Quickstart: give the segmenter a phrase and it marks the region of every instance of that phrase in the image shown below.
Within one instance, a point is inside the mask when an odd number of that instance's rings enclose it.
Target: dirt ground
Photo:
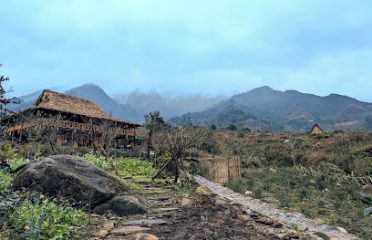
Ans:
[[[190,198],[193,203],[189,206],[183,207],[177,212],[161,217],[167,221],[167,224],[155,226],[151,232],[152,233],[162,239],[216,239],[267,239],[278,239],[273,236],[270,236],[266,234],[260,233],[255,229],[253,221],[247,221],[239,219],[239,216],[243,214],[238,207],[221,204],[222,205],[216,205],[214,201],[209,197],[200,195],[194,195]]]
[[[231,204],[225,200],[217,197],[210,193],[201,191],[195,191],[189,194],[176,194],[171,190],[164,192],[164,186],[158,186],[153,183],[142,184],[146,191],[143,195],[147,198],[150,204],[150,212],[144,215],[138,215],[123,219],[117,219],[112,221],[108,221],[102,229],[93,239],[117,240],[118,239],[153,240],[161,239],[168,240],[178,239],[176,240],[230,239],[241,240],[246,239],[263,239],[267,240],[282,239],[299,239],[302,235],[290,229],[279,222],[274,222],[262,216],[244,212],[239,206]]]

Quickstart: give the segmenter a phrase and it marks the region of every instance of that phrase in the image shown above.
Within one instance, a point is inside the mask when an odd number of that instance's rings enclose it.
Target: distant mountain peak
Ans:
[[[258,91],[277,91],[275,90],[274,89],[270,87],[265,85],[266,86],[262,86],[257,88],[252,89],[251,92]]]
[[[372,129],[372,124],[368,125],[367,119],[372,117],[372,104],[359,101],[349,97],[336,94],[332,94],[326,97],[317,96],[313,94],[303,93],[295,90],[279,91],[267,86],[263,86],[244,93],[232,96],[231,98],[217,104],[215,108],[209,109],[203,112],[192,113],[187,116],[190,123],[197,123],[210,124],[216,122],[223,124],[238,123],[244,124],[252,129],[269,125],[271,129],[278,130],[308,131],[314,121],[319,122],[327,130],[331,130],[338,129],[338,122],[350,121],[354,123],[353,125],[348,125],[348,128],[365,128]],[[183,116],[175,118],[174,122],[182,124]],[[255,116],[257,121],[251,123],[252,116]],[[232,112],[235,108],[241,110]],[[258,120],[263,124],[257,125]],[[219,114],[224,112],[224,115]]]
[[[82,85],[81,84],[80,88],[89,87],[102,88],[96,84],[92,83],[86,83]]]

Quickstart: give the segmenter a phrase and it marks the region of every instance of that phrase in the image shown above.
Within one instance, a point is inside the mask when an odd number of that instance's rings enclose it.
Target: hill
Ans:
[[[106,94],[106,92],[96,85],[92,84],[86,84],[79,87],[71,89],[65,92],[66,95],[68,95],[77,97],[96,102],[99,105],[108,113],[114,117],[123,120],[138,121],[142,121],[142,117],[133,107],[128,104],[121,104],[117,102],[112,98]],[[32,106],[42,91],[41,90],[36,92],[23,96],[15,98],[13,99],[18,100],[19,104],[11,104],[7,107],[11,110],[16,112],[30,107]]]
[[[138,91],[127,94],[120,95],[114,98],[108,95],[103,89],[96,85],[92,84],[85,84],[83,85],[66,91],[65,94],[93,101],[99,105],[108,113],[121,120],[128,120],[132,121],[143,122],[143,116],[149,112],[160,111],[163,117],[167,119],[193,111],[201,111],[216,104],[217,103],[222,100],[222,97],[206,97],[198,95],[172,97],[168,95],[162,95],[158,93],[148,93],[138,92]],[[14,111],[19,111],[31,107],[42,91],[42,90],[23,96],[15,98],[21,104],[12,104],[7,107]]]
[[[96,85],[92,84],[86,84],[79,87],[66,91],[65,94],[77,97],[96,102],[99,105],[108,113],[114,117],[119,119],[135,121],[142,121],[142,117],[133,107],[128,104],[121,104],[116,101],[112,98],[102,89]]]
[[[229,124],[233,124],[254,130],[257,129],[285,130],[304,131],[309,130],[314,123],[319,123],[326,130],[363,128],[372,129],[372,104],[364,102],[345,96],[334,94],[323,97],[291,90],[285,91],[278,91],[265,86],[251,90],[251,91],[233,96],[229,99],[221,102],[213,107],[201,112],[190,113],[171,119],[171,122],[178,124],[188,124],[209,125],[214,124],[218,126],[224,127]]]

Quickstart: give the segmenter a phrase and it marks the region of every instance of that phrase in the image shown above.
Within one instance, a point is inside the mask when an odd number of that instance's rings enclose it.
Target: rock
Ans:
[[[159,219],[142,219],[138,220],[134,220],[123,223],[123,225],[133,225],[145,227],[151,227],[155,225],[163,225],[167,223],[166,221]]]
[[[337,226],[336,228],[341,232],[344,233],[348,233],[346,229],[342,227]]]
[[[153,210],[156,212],[166,212],[177,211],[180,209],[178,208],[158,208]]]
[[[120,216],[126,216],[134,214],[143,214],[147,212],[148,208],[146,203],[145,200],[139,197],[132,196],[128,195],[121,195],[115,197],[108,201],[94,208],[94,211],[99,214],[103,214],[109,211],[111,211],[116,214]]]
[[[372,207],[369,207],[363,210],[363,215],[366,216],[371,215],[372,213]]]
[[[111,231],[115,226],[115,221],[109,221],[105,223],[104,224],[102,228],[104,230]]]
[[[111,234],[116,235],[127,235],[136,233],[143,232],[151,230],[150,228],[137,226],[126,226],[124,227],[120,227],[122,228],[115,229],[111,231]]]
[[[207,186],[206,185],[202,185],[198,187],[197,186],[196,192],[199,194],[208,196],[212,196],[213,194],[212,190]]]
[[[247,215],[239,215],[238,218],[239,220],[245,222],[249,221],[250,217]]]
[[[181,206],[183,207],[187,207],[191,205],[192,205],[193,202],[192,199],[186,198],[182,198],[181,202]]]
[[[317,226],[325,224],[325,221],[319,218],[317,218],[313,220],[314,224]]]
[[[274,220],[271,226],[275,228],[279,228],[283,227],[284,223],[282,221],[276,220],[275,222]]]
[[[108,231],[104,229],[101,230],[95,234],[94,233],[94,237],[100,238],[104,238],[108,235]]]
[[[228,203],[227,202],[227,201],[221,198],[217,198],[215,201],[215,205],[220,206],[226,207]]]
[[[160,239],[156,236],[151,234],[143,233],[139,233],[135,235],[135,239],[138,240],[157,240]]]
[[[130,214],[145,213],[147,208],[144,200],[134,196],[124,195],[126,188],[120,181],[104,171],[89,163],[79,157],[67,155],[55,155],[35,161],[29,163],[15,176],[13,184],[15,189],[26,188],[37,191],[52,197],[62,197],[73,201],[73,205],[87,210],[94,210],[98,213],[102,214],[110,211],[121,216],[125,216]]]
[[[275,173],[278,171],[272,168],[268,169],[271,171],[269,172]]]
[[[228,209],[223,212],[225,215],[230,215],[231,213],[232,212]]]
[[[52,197],[58,196],[73,200],[76,207],[82,207],[92,209],[98,205],[112,198],[119,193],[125,192],[125,186],[118,180],[104,171],[89,163],[79,157],[67,155],[55,155],[40,159],[40,160],[31,162],[18,172],[14,179],[13,185],[15,189],[25,188],[37,191]]]
[[[245,194],[246,196],[250,196],[254,193],[251,191],[246,191]]]

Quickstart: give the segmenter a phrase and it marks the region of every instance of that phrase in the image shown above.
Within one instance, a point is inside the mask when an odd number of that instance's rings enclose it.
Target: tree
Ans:
[[[182,158],[188,151],[197,147],[204,139],[207,134],[206,130],[202,128],[191,128],[193,129],[182,127],[176,127],[172,128],[164,129],[163,130],[158,138],[156,138],[158,147],[166,149],[170,154],[171,158],[158,172],[153,178],[154,179],[158,177],[167,167],[173,164],[174,175],[175,177],[174,181],[178,182],[179,177],[187,179],[186,173],[185,173],[183,165]]]
[[[228,124],[230,125],[226,128],[231,131],[236,131],[237,130],[237,126],[233,124]]]
[[[5,95],[9,92],[4,89],[3,84],[5,81],[9,81],[9,78],[5,76],[1,75],[0,76],[0,117],[4,116],[8,111],[6,108],[6,105],[10,104],[12,102],[11,100],[6,98]],[[4,66],[0,64],[0,67]]]
[[[169,126],[164,120],[161,116],[159,111],[154,111],[156,112],[149,113],[144,116],[145,120],[145,127],[147,130],[147,138],[146,142],[147,142],[146,156],[149,160],[151,158],[150,153],[152,149],[153,151],[153,137],[155,133],[163,130],[169,128]],[[154,162],[155,168],[157,164],[155,160]]]
[[[11,103],[16,103],[16,102],[10,99],[6,98],[5,94],[6,95],[9,91],[5,90],[6,89],[2,86],[5,81],[9,81],[9,78],[5,76],[1,75],[0,76],[0,121],[1,119],[1,118],[9,113],[9,112],[5,106]],[[5,161],[7,160],[3,158],[1,159],[0,160],[0,167],[2,168],[6,167],[5,168],[11,169],[10,168],[9,164]],[[1,133],[3,127],[1,123],[0,128]],[[0,67],[4,66],[0,64]]]

